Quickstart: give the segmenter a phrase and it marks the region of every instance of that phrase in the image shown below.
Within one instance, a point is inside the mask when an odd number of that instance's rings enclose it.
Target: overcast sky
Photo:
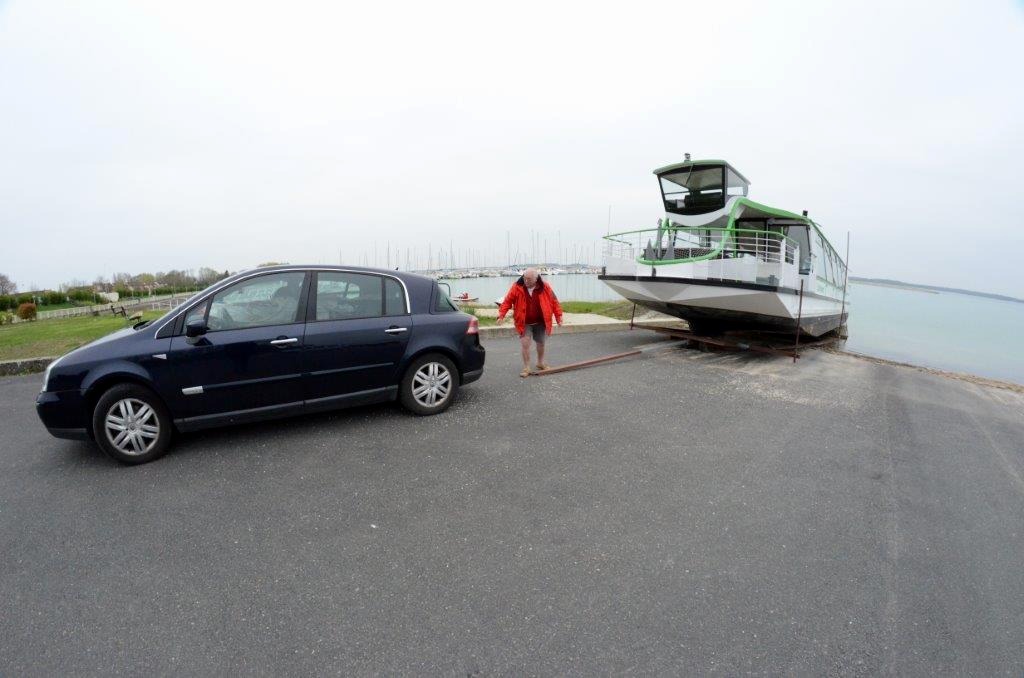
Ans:
[[[1024,153],[1024,2],[1014,2],[572,3],[381,3],[47,2],[0,1],[0,269],[25,289],[115,273],[210,267],[237,270],[266,261],[372,263],[384,264],[386,244],[423,264],[429,247],[504,264],[509,231],[514,255],[546,240],[548,260],[573,246],[592,257],[611,216],[612,231],[652,227],[662,215],[653,169],[692,156],[728,159],[750,179],[752,199],[795,211],[807,208],[839,248],[852,232],[851,273],[1024,296],[1021,164]]]

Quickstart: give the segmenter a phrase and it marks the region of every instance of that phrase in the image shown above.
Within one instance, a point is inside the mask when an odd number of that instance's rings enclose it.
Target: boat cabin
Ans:
[[[696,215],[710,213],[724,208],[729,198],[736,196],[747,196],[750,182],[738,171],[725,161],[717,160],[687,161],[660,168],[654,172],[658,179],[666,212],[683,215]]]

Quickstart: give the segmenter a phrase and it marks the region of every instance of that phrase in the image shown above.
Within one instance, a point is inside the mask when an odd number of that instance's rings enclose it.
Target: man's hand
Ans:
[[[563,323],[561,318],[557,318],[556,321],[558,326],[562,326]]]
[[[498,317],[495,324],[499,326],[502,325],[504,321],[504,317]]]

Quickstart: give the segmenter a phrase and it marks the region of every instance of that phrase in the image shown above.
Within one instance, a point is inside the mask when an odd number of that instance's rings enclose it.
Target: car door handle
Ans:
[[[397,334],[402,333],[407,331],[407,328],[403,327],[391,327],[383,331],[386,333],[391,334]]]
[[[294,338],[281,338],[269,341],[271,345],[277,347],[281,347],[290,345],[298,343],[298,339],[293,337]]]

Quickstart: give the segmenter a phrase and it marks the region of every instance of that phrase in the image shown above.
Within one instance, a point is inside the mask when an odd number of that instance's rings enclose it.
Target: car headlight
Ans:
[[[41,392],[47,392],[49,380],[53,367],[60,361],[60,357],[50,363],[45,370],[43,382]]]

